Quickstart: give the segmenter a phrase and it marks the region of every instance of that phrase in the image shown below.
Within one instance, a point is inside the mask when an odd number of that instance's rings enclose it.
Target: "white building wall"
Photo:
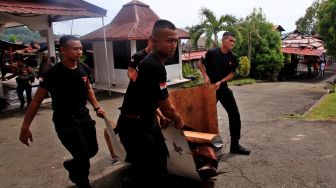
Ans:
[[[182,53],[181,40],[178,40],[178,43],[179,63],[177,64],[164,66],[166,67],[167,74],[168,84],[172,84],[176,83],[177,80],[179,80],[183,79],[182,72]]]
[[[116,70],[115,74],[116,72],[116,86],[119,87],[127,87],[128,83],[129,83],[129,79],[127,75],[127,69],[114,69]]]
[[[118,89],[122,88],[126,88],[129,82],[129,78],[127,76],[127,69],[114,69],[113,48],[112,41],[107,41],[107,50],[108,64],[106,64],[104,41],[94,41],[93,44],[94,57],[95,75],[96,82],[93,86],[97,89],[110,90],[114,90],[118,91]],[[166,66],[168,85],[172,84],[177,83],[183,79],[182,74],[182,61],[181,54],[182,56],[181,39],[178,43],[179,47],[179,64],[168,65]],[[135,52],[136,48],[136,41],[130,41],[131,49],[132,53],[131,54],[132,56]],[[108,84],[109,80],[110,78],[110,88]]]
[[[115,79],[113,53],[112,43],[111,41],[107,41],[106,45],[107,49],[107,61],[106,63],[106,58],[104,41],[95,41],[94,43],[93,41],[94,61],[95,82],[94,86],[95,88],[100,89],[109,90],[115,83]]]
[[[169,65],[165,66],[167,74],[167,79],[172,81],[180,78],[180,73],[179,68],[180,70],[180,64],[172,64],[174,65]]]

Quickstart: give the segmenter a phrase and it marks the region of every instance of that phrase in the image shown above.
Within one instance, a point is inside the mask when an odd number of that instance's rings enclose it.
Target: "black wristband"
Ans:
[[[97,112],[100,108],[100,106],[99,106],[95,108],[93,108],[95,109],[93,110]]]

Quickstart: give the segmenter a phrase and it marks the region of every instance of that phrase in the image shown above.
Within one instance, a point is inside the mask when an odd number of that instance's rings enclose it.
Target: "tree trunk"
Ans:
[[[216,47],[218,47],[218,37],[216,33],[214,33],[214,40],[213,45],[214,49]]]
[[[252,60],[251,62],[252,54],[252,33],[250,30],[248,38],[248,58],[251,64]]]

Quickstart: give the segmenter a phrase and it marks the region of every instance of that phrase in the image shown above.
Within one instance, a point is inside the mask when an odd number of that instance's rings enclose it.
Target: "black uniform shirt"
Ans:
[[[46,73],[44,78],[40,85],[42,88],[46,89],[50,92],[52,100],[52,107],[55,112],[66,113],[70,113],[80,109],[84,108],[86,104],[88,99],[87,88],[86,82],[87,82],[90,75],[90,69],[85,65],[78,63],[77,69],[70,69],[65,66],[61,63],[59,63],[54,66]]]
[[[208,50],[206,54],[204,59],[202,59],[202,63],[203,63],[206,69],[207,75],[209,76],[210,80],[211,83],[215,83],[219,81],[227,76],[232,72],[235,72],[238,65],[237,59],[235,55],[231,52],[225,54],[221,52],[220,48],[215,48],[211,50]],[[222,84],[222,85],[227,87],[227,83]]]
[[[138,70],[138,76],[136,82],[130,81],[127,89],[121,109],[121,113],[127,113],[141,115],[149,115],[153,114],[158,107],[158,101],[168,99],[168,92],[166,86],[167,75],[166,74],[165,65],[161,64],[158,58],[155,54],[148,54],[140,63],[137,68]]]
[[[132,57],[132,59],[130,63],[129,62],[129,67],[133,68],[135,69],[139,64],[148,54],[144,48],[143,50],[136,52]]]

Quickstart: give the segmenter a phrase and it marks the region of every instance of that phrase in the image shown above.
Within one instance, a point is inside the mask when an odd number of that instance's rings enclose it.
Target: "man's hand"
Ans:
[[[161,129],[164,129],[168,127],[168,126],[171,122],[171,120],[165,117],[161,117],[159,118],[160,120],[160,124],[159,122]]]
[[[219,89],[221,85],[221,81],[219,81],[215,83],[214,86],[215,90],[218,90]]]
[[[183,130],[184,124],[184,122],[182,118],[179,120],[181,121],[175,122],[175,128],[181,130]]]
[[[33,142],[32,134],[30,130],[28,129],[30,128],[26,128],[22,127],[21,129],[20,136],[19,138],[22,143],[28,146],[29,146],[29,139],[31,143],[32,142]]]
[[[134,83],[136,81],[138,74],[139,73],[135,70],[134,70],[131,75],[131,79]]]
[[[101,118],[104,118],[106,114],[104,110],[100,107],[96,112],[97,116]]]
[[[138,75],[138,71],[137,73],[136,69],[129,67],[127,73],[128,76],[130,80],[132,80],[134,83],[136,80]]]

